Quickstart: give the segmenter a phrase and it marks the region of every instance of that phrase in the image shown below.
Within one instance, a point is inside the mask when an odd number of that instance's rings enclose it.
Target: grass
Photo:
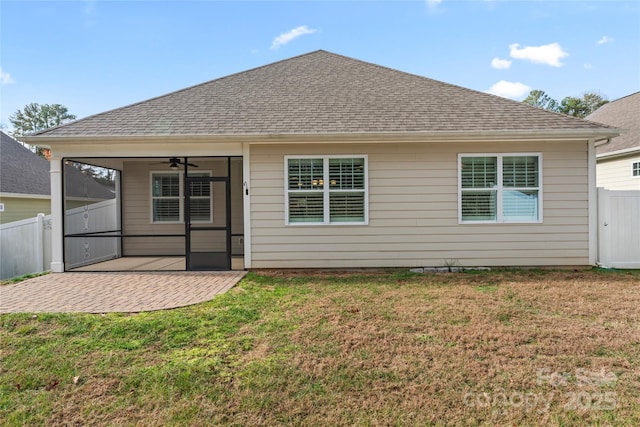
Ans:
[[[28,279],[37,277],[49,274],[48,270],[47,272],[35,273],[28,274],[11,278],[3,280],[0,280],[0,286],[2,286],[21,282]]]
[[[174,310],[135,314],[13,314],[0,316],[0,417],[5,425],[439,425],[640,425],[640,272],[603,272],[498,271],[469,274],[287,274],[275,272],[251,273],[234,289],[210,302]]]

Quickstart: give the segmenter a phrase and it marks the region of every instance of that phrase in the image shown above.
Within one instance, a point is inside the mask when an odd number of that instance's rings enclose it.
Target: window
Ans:
[[[155,223],[179,223],[183,222],[184,191],[183,172],[151,172],[152,221]],[[190,186],[190,214],[192,222],[212,222],[211,195],[211,183],[192,182]],[[205,171],[204,173],[189,173],[189,176],[196,177],[198,176],[207,177],[211,174]]]
[[[367,194],[367,156],[310,156],[290,157],[286,156],[285,160],[286,174],[286,224],[364,224],[368,223]]]
[[[640,177],[640,162],[633,162],[632,165],[632,176],[635,177]]]
[[[459,218],[461,223],[474,222],[541,222],[541,156],[537,154],[508,154],[486,155],[465,154],[459,156]]]
[[[153,222],[179,222],[182,220],[181,215],[181,192],[180,177],[179,173],[154,173],[152,176],[152,202]]]

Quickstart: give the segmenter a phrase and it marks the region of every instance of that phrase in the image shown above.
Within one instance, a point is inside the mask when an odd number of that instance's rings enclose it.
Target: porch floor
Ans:
[[[122,257],[81,267],[70,269],[71,272],[111,272],[134,271],[185,271],[186,267],[186,261],[185,257],[177,256],[171,257]],[[243,270],[244,265],[243,258],[239,257],[232,257],[232,270]]]
[[[122,271],[185,271],[186,267],[186,262],[185,257],[122,257],[72,269],[68,271],[79,272],[86,271],[97,272]]]
[[[49,312],[82,312],[91,313],[151,311],[186,306],[210,300],[230,289],[245,276],[246,271],[192,272],[141,272],[81,272],[53,273],[0,287],[0,313]]]

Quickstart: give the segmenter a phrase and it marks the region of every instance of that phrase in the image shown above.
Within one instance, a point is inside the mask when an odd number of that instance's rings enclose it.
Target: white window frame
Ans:
[[[150,220],[151,224],[184,224],[184,171],[156,171],[149,171],[149,190],[150,197],[149,204]],[[153,175],[158,174],[166,175],[171,174],[178,175],[179,181],[179,221],[154,221],[153,203],[154,199],[153,194]],[[213,192],[210,193],[210,221],[193,221],[193,223],[204,224],[213,224]],[[212,171],[189,171],[189,176],[200,175],[203,177],[212,177]]]
[[[640,161],[632,161],[631,166],[631,174],[633,179],[640,179]],[[636,175],[636,169],[638,173]]]
[[[368,225],[369,221],[368,175],[368,155],[357,154],[351,155],[288,155],[284,156],[284,188],[285,210],[285,225],[290,226],[324,226],[328,225],[349,226],[357,226]],[[330,183],[329,170],[329,159],[339,159],[341,158],[345,159],[354,158],[359,158],[364,159],[364,190],[331,190],[329,185],[323,186],[323,215],[324,221],[320,222],[289,222],[289,194],[299,192],[305,193],[305,190],[289,190],[288,161],[291,159],[322,159],[323,163],[323,179],[325,183]],[[364,192],[364,221],[354,222],[330,222],[330,194],[338,192]]]
[[[524,153],[459,153],[457,165],[458,185],[458,224],[530,224],[543,223],[543,158],[542,153],[533,153],[528,152]],[[508,221],[503,218],[503,197],[504,193],[503,180],[503,157],[524,157],[526,156],[538,156],[538,187],[530,189],[538,191],[538,214],[536,220],[526,221]],[[497,161],[497,184],[494,188],[496,191],[496,220],[462,220],[462,175],[461,171],[462,161],[464,157],[496,157]]]

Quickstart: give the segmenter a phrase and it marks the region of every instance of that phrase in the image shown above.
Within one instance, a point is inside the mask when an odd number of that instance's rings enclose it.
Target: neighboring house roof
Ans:
[[[32,152],[17,141],[4,133],[0,131],[0,193],[28,195],[50,196],[50,162]],[[115,197],[112,190],[84,174],[76,168],[70,165],[65,165],[65,177],[67,184],[67,197],[86,197],[92,199],[110,199]]]
[[[11,137],[0,131],[0,193],[6,193],[44,195],[50,195],[50,175],[49,170],[50,166],[47,160],[33,153]]]
[[[632,94],[608,103],[604,105],[585,118],[588,120],[616,127],[623,130],[620,136],[615,137],[607,144],[600,145],[595,149],[598,156],[612,154],[618,152],[627,152],[640,151],[640,91]]]
[[[564,115],[550,112],[510,100],[320,50],[218,79],[145,101],[92,116],[36,133],[35,138],[125,137],[202,135],[217,136],[250,135],[297,135],[409,133],[413,132],[430,133],[470,133],[520,131],[604,131],[608,127]]]
[[[77,168],[71,165],[65,164],[64,169],[66,183],[65,190],[66,192],[65,197],[96,199],[110,199],[115,198],[115,194],[112,188],[110,188],[98,182],[91,177],[85,174]]]

